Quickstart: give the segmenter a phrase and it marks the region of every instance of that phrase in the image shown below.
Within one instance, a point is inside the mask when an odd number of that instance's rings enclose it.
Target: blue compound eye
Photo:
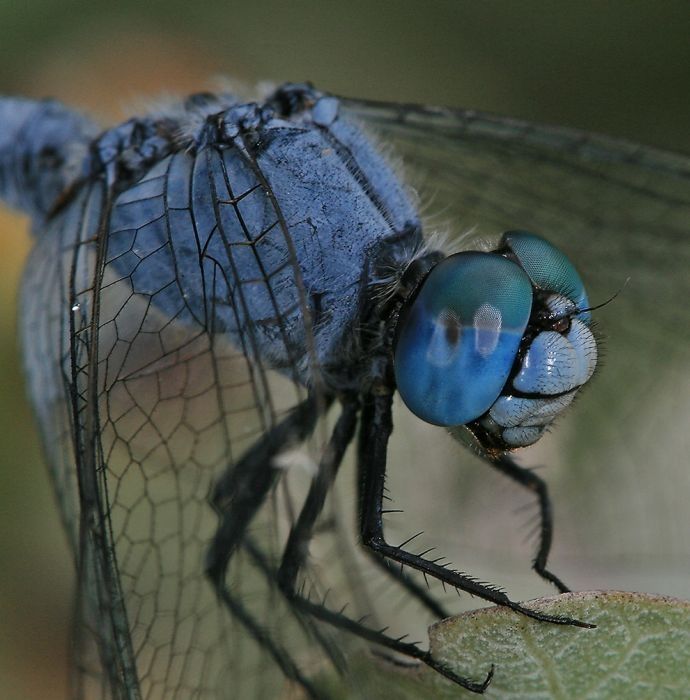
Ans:
[[[514,262],[495,254],[472,252],[465,252],[446,258],[433,269],[424,281],[416,297],[402,314],[398,325],[394,357],[396,381],[401,396],[411,411],[427,422],[445,426],[465,424],[476,419],[488,410],[500,394],[512,369],[532,309],[532,287],[528,275]]]
[[[502,243],[509,248],[515,255],[532,282],[538,289],[563,295],[572,301],[578,309],[586,309],[589,305],[587,295],[581,278],[568,258],[557,248],[541,237],[525,231],[509,231],[503,235]],[[577,317],[586,323],[590,321],[591,317],[589,312],[584,312]]]

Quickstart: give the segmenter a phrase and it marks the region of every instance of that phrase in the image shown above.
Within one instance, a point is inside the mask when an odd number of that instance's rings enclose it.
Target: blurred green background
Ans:
[[[599,131],[673,149],[690,151],[690,46],[687,29],[690,24],[690,5],[686,2],[591,2],[571,4],[551,2],[368,1],[218,2],[165,2],[39,1],[19,3],[0,0],[0,93],[58,97],[110,121],[127,113],[128,105],[142,105],[142,97],[191,91],[206,87],[213,76],[230,76],[245,82],[307,80],[334,92],[372,98],[462,106]],[[30,243],[25,219],[0,209],[0,551],[0,698],[63,698],[66,693],[66,648],[71,590],[69,560],[24,395],[16,339],[16,291],[22,263]]]

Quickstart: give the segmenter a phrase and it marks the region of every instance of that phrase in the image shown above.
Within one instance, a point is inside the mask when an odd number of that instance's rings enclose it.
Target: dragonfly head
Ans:
[[[494,252],[462,252],[443,259],[429,273],[401,311],[395,336],[394,359],[396,382],[403,400],[413,413],[429,423],[456,428],[463,426],[485,452],[502,452],[535,443],[553,421],[571,403],[576,393],[592,377],[597,361],[597,345],[591,329],[591,317],[585,288],[574,266],[562,252],[541,237],[524,231],[506,232]]]

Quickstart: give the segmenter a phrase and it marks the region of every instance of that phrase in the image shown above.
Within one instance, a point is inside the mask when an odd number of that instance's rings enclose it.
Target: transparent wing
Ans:
[[[208,501],[214,483],[303,401],[314,381],[314,341],[299,267],[279,205],[283,193],[274,192],[250,154],[208,145],[197,152],[173,152],[115,198],[98,178],[80,190],[47,224],[28,263],[22,294],[22,332],[30,389],[78,569],[77,694],[86,697],[161,698],[276,697],[286,684],[268,655],[219,602],[203,573],[205,557],[219,521]],[[572,587],[643,588],[687,595],[689,477],[682,457],[687,453],[689,328],[688,309],[688,160],[585,135],[460,113],[349,102],[348,106],[403,163],[405,177],[421,195],[428,231],[445,230],[460,247],[465,231],[492,237],[509,228],[532,228],[564,248],[583,274],[593,303],[607,299],[631,278],[617,299],[597,313],[608,350],[605,363],[593,386],[541,447],[525,451],[523,463],[549,465],[542,473],[552,489],[557,525],[553,567]],[[439,429],[424,425],[398,405],[387,482],[392,503],[386,524],[389,540],[401,542],[425,529],[421,550],[433,545],[462,570],[507,587],[514,597],[533,597],[545,589],[529,570],[531,550],[516,527],[526,519],[514,510],[530,500],[463,450]],[[347,602],[353,618],[368,612],[372,627],[393,621],[392,632],[423,639],[426,618],[411,609],[399,587],[367,568],[355,552],[353,477],[345,471],[318,527],[300,590],[338,610]],[[319,673],[332,630],[317,628],[286,605],[242,545],[230,565],[226,588],[309,673]],[[280,465],[292,464],[262,503],[242,544],[256,543],[275,567],[327,434],[324,429],[306,447],[296,441]]]
[[[210,145],[194,154],[179,151],[162,160],[138,183],[114,198],[101,179],[93,178],[41,233],[27,266],[22,293],[22,332],[29,382],[64,519],[75,554],[78,579],[75,694],[81,697],[154,698],[274,697],[286,681],[241,624],[222,606],[204,575],[204,561],[219,520],[208,502],[213,484],[305,398],[314,365],[310,363],[312,336],[297,263],[269,185],[250,156]],[[275,640],[289,639],[294,651],[308,626],[276,596],[271,580],[247,560],[241,545],[228,574],[227,589]],[[309,473],[296,467],[296,475],[273,486],[251,522],[251,536],[274,568]]]
[[[405,179],[419,192],[428,235],[436,230],[449,234],[451,247],[471,246],[473,237],[494,238],[505,230],[522,228],[541,233],[567,252],[583,276],[593,305],[621,292],[610,304],[595,312],[604,351],[600,371],[579,402],[541,446],[522,452],[522,463],[549,466],[540,472],[553,492],[557,533],[553,564],[572,586],[637,588],[688,596],[690,470],[687,465],[690,400],[690,309],[686,303],[690,289],[690,158],[574,130],[547,127],[470,112],[345,100],[348,110],[363,122],[401,160]],[[455,496],[467,518],[457,525],[479,549],[495,552],[487,574],[495,578],[524,546],[504,534],[515,524],[514,501],[492,499],[487,490],[503,487],[475,468],[455,477]],[[456,452],[440,456],[457,475]],[[487,518],[486,510],[505,507],[509,514]]]

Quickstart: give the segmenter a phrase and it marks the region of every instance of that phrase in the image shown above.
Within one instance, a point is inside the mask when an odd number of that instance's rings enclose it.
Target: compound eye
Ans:
[[[586,309],[589,305],[583,282],[570,260],[557,248],[541,237],[525,231],[510,231],[503,234],[502,243],[512,251],[536,288],[561,295],[572,301],[578,309]],[[591,320],[591,315],[587,311],[578,315],[579,319],[587,323]]]
[[[513,366],[532,309],[532,287],[528,275],[515,263],[501,256],[489,253],[465,252],[446,258],[429,273],[416,296],[401,313],[397,329],[394,357],[397,386],[403,400],[417,416],[430,423],[447,426],[461,425],[473,421],[487,411],[501,393]]]

